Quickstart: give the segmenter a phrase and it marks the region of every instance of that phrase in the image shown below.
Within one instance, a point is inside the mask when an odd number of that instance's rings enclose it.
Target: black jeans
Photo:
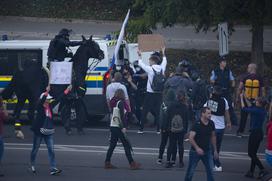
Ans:
[[[148,112],[151,112],[155,118],[155,124],[157,128],[157,132],[159,129],[159,118],[160,110],[162,99],[162,94],[160,93],[151,93],[147,92],[145,97],[142,114],[141,116],[140,129],[143,130],[144,126],[144,125],[146,122]]]
[[[237,131],[237,132],[242,133],[243,133],[245,129],[248,116],[248,113],[244,111],[241,109],[241,115],[239,127]]]
[[[118,139],[121,140],[122,144],[123,144],[126,156],[130,164],[131,163],[134,161],[132,157],[131,150],[131,146],[128,140],[125,136],[126,135],[122,132],[121,128],[115,127],[110,127],[111,136],[110,141],[110,145],[107,152],[106,159],[105,161],[110,163],[111,157],[115,148],[117,144]]]
[[[167,161],[174,161],[176,160],[177,149],[178,147],[179,158],[179,162],[183,162],[184,148],[184,144],[183,146],[185,132],[176,133],[170,132],[169,137],[169,143],[167,151]]]
[[[166,146],[168,141],[170,132],[165,130],[162,130],[161,133],[161,141],[159,150],[159,154],[158,158],[161,159],[163,158],[163,156],[165,149]]]
[[[251,162],[250,171],[253,173],[255,169],[256,165],[258,166],[260,170],[263,170],[264,168],[261,162],[257,156],[257,152],[261,142],[263,139],[263,131],[260,129],[254,129],[256,130],[251,130],[248,143],[248,155],[251,159]]]

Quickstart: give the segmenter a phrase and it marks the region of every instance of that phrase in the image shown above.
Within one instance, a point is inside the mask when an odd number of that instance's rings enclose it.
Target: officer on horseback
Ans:
[[[60,31],[50,42],[47,54],[48,56],[48,62],[54,61],[59,62],[64,61],[65,58],[68,57],[72,58],[73,54],[72,52],[68,52],[68,48],[71,46],[78,46],[82,44],[84,42],[82,41],[70,41],[69,37],[72,31],[73,30],[64,28],[60,30]]]

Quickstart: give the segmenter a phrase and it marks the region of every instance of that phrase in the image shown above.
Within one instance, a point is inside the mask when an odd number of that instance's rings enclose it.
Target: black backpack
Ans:
[[[164,84],[166,80],[165,76],[163,75],[163,71],[161,70],[160,72],[156,72],[152,67],[154,74],[153,79],[151,85],[152,90],[155,92],[162,92],[164,87]]]
[[[181,116],[182,115],[176,114],[172,117],[171,122],[171,132],[176,133],[182,132],[183,130],[183,120]]]

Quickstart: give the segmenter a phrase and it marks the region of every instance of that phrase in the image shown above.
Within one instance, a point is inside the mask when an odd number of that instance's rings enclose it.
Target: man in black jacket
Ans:
[[[60,30],[60,31],[50,42],[47,54],[48,58],[48,62],[54,61],[58,62],[65,61],[63,60],[67,57],[71,57],[70,58],[74,55],[73,54],[72,52],[68,52],[67,48],[71,46],[78,46],[82,44],[84,42],[80,41],[71,41],[70,42],[69,37],[71,33],[73,31],[65,28],[64,28]]]

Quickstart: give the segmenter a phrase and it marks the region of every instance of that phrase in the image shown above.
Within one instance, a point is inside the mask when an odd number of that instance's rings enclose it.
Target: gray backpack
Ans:
[[[176,133],[182,132],[183,130],[183,120],[181,116],[182,115],[177,114],[173,116],[171,122],[171,132]]]

